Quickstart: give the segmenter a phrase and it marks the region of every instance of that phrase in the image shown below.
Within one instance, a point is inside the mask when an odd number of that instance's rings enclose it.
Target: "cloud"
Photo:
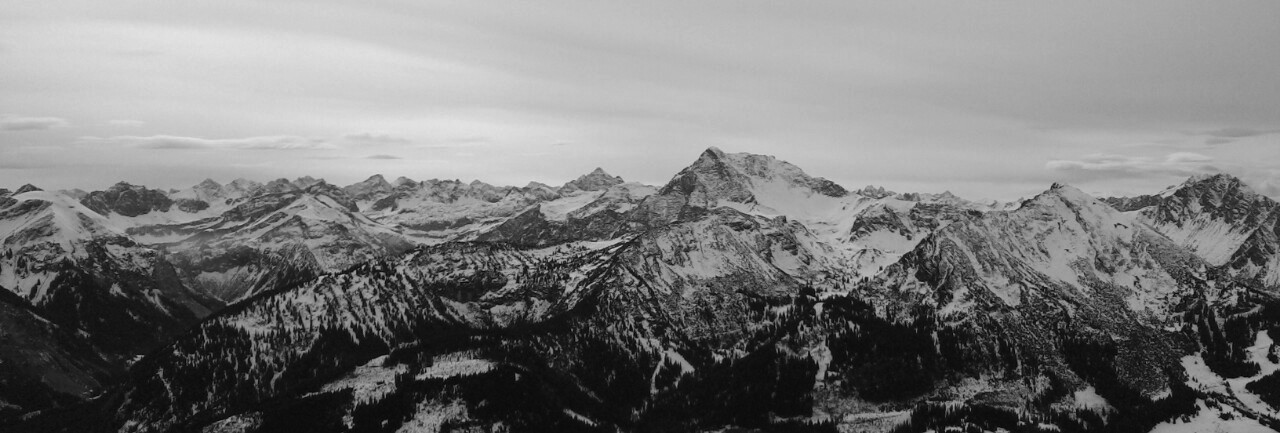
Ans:
[[[44,168],[50,167],[48,164],[44,164],[21,161],[0,161],[0,170],[24,170]]]
[[[408,144],[412,142],[409,139],[385,134],[360,133],[358,134],[349,134],[344,136],[343,138],[349,141],[370,144]]]
[[[1280,133],[1280,129],[1258,129],[1243,127],[1226,127],[1202,132],[1196,134],[1209,137],[1205,141],[1205,145],[1219,145],[1233,142],[1239,139],[1255,137]]]
[[[425,144],[418,145],[419,148],[432,149],[466,148],[491,144],[493,140],[491,137],[475,135],[476,136],[464,136],[439,139]]]
[[[392,155],[380,154],[375,155],[371,155],[366,157],[366,159],[385,160],[393,160],[402,159],[401,157]]]
[[[123,119],[118,119],[114,120],[110,120],[106,122],[109,126],[126,127],[138,127],[143,126],[147,123],[139,120]]]
[[[1187,176],[1221,171],[1213,165],[1215,159],[1209,156],[1191,152],[1175,152],[1162,157],[1120,155],[1116,154],[1093,154],[1072,160],[1050,160],[1045,165],[1045,169],[1071,174],[1083,179],[1117,178],[1138,178],[1156,175],[1166,175]]]
[[[219,139],[162,135],[152,136],[118,136],[102,138],[98,137],[82,137],[80,142],[111,144],[146,149],[182,150],[203,149],[278,150],[308,150],[333,149],[337,147],[325,140],[286,135],[276,136],[258,136],[241,138]]]
[[[7,115],[5,116],[0,116],[0,130],[9,131],[21,131],[44,130],[68,126],[71,124],[67,120],[56,117],[36,117]]]
[[[1279,133],[1280,133],[1280,129],[1260,130],[1251,128],[1233,127],[1229,127],[1205,132],[1204,134],[1212,137],[1229,138],[1242,138]]]
[[[1208,156],[1191,152],[1176,152],[1166,156],[1166,162],[1171,163],[1205,163],[1212,162],[1214,159]]]

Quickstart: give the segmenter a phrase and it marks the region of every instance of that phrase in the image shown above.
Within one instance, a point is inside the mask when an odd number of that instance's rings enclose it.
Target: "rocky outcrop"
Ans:
[[[114,213],[128,217],[134,217],[152,212],[167,212],[174,203],[163,191],[150,189],[139,185],[134,185],[124,182],[119,182],[106,190],[90,192],[80,201],[84,206],[98,213],[105,215]]]

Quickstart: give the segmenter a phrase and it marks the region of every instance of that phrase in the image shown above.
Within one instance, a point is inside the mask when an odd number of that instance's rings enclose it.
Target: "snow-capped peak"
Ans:
[[[0,216],[0,238],[6,246],[17,247],[39,243],[55,243],[61,246],[62,250],[75,256],[84,253],[84,249],[78,245],[95,238],[114,237],[125,237],[125,231],[102,216],[68,196],[52,192],[36,190],[16,194],[11,197],[16,203],[4,209]]]
[[[1280,207],[1274,200],[1259,194],[1239,179],[1226,174],[1192,176],[1186,182],[1162,192],[1154,203],[1140,211],[1141,219],[1158,231],[1184,247],[1189,248],[1212,265],[1222,265],[1243,254],[1251,255],[1241,249],[1253,238],[1254,243],[1270,243],[1265,236],[1255,236],[1255,233],[1265,233],[1268,225],[1274,224],[1275,214]],[[1280,283],[1280,272],[1258,271],[1264,274],[1271,273],[1267,279],[1274,283]],[[1251,262],[1264,263],[1272,259],[1256,255]],[[1270,247],[1259,247],[1256,251],[1268,251]]]
[[[1088,194],[1077,188],[1063,183],[1053,183],[1049,189],[1032,199],[1034,201],[1043,197],[1055,197],[1073,203],[1081,204],[1094,202],[1098,201]]]
[[[705,150],[694,163],[680,172],[662,189],[661,194],[678,193],[688,195],[697,202],[723,201],[747,204],[760,204],[781,209],[766,202],[773,198],[820,195],[830,197],[843,197],[848,194],[844,188],[826,179],[811,177],[798,167],[770,156],[745,153],[726,153],[714,147]]]

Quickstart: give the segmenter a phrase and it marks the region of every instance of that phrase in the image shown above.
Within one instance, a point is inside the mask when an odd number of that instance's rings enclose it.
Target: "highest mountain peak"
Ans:
[[[843,197],[849,193],[844,188],[824,178],[812,177],[795,165],[771,156],[746,153],[726,153],[715,147],[710,147],[704,151],[694,163],[680,172],[663,189],[664,194],[677,190],[690,194],[701,192],[712,198],[741,203],[757,203],[758,195],[766,190],[801,190],[832,197]]]

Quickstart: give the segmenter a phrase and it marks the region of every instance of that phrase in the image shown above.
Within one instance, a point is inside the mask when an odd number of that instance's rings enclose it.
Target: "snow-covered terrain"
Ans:
[[[897,193],[873,186],[852,191],[772,156],[723,152],[711,147],[660,188],[629,182],[598,168],[559,187],[533,182],[521,187],[453,180],[369,179],[342,188],[314,178],[199,183],[188,189],[163,191],[122,183],[78,197],[26,188],[18,195],[0,191],[0,284],[53,331],[22,331],[45,340],[79,334],[86,344],[116,345],[105,362],[129,360],[130,374],[91,405],[93,418],[112,431],[256,431],[293,418],[334,430],[433,431],[449,428],[576,431],[1035,431],[1196,431],[1270,429],[1280,421],[1266,391],[1248,387],[1280,370],[1272,355],[1280,301],[1275,203],[1228,176],[1201,176],[1157,195],[1101,201],[1061,183],[1019,203],[971,202],[947,193]],[[88,311],[138,335],[148,324],[164,324],[147,357],[80,318]],[[99,383],[82,369],[62,369],[81,393]],[[43,346],[54,359],[79,357],[70,340]],[[33,420],[74,430],[76,419],[34,415]],[[13,402],[0,373],[0,414]],[[196,322],[222,305],[210,297],[235,305]]]

